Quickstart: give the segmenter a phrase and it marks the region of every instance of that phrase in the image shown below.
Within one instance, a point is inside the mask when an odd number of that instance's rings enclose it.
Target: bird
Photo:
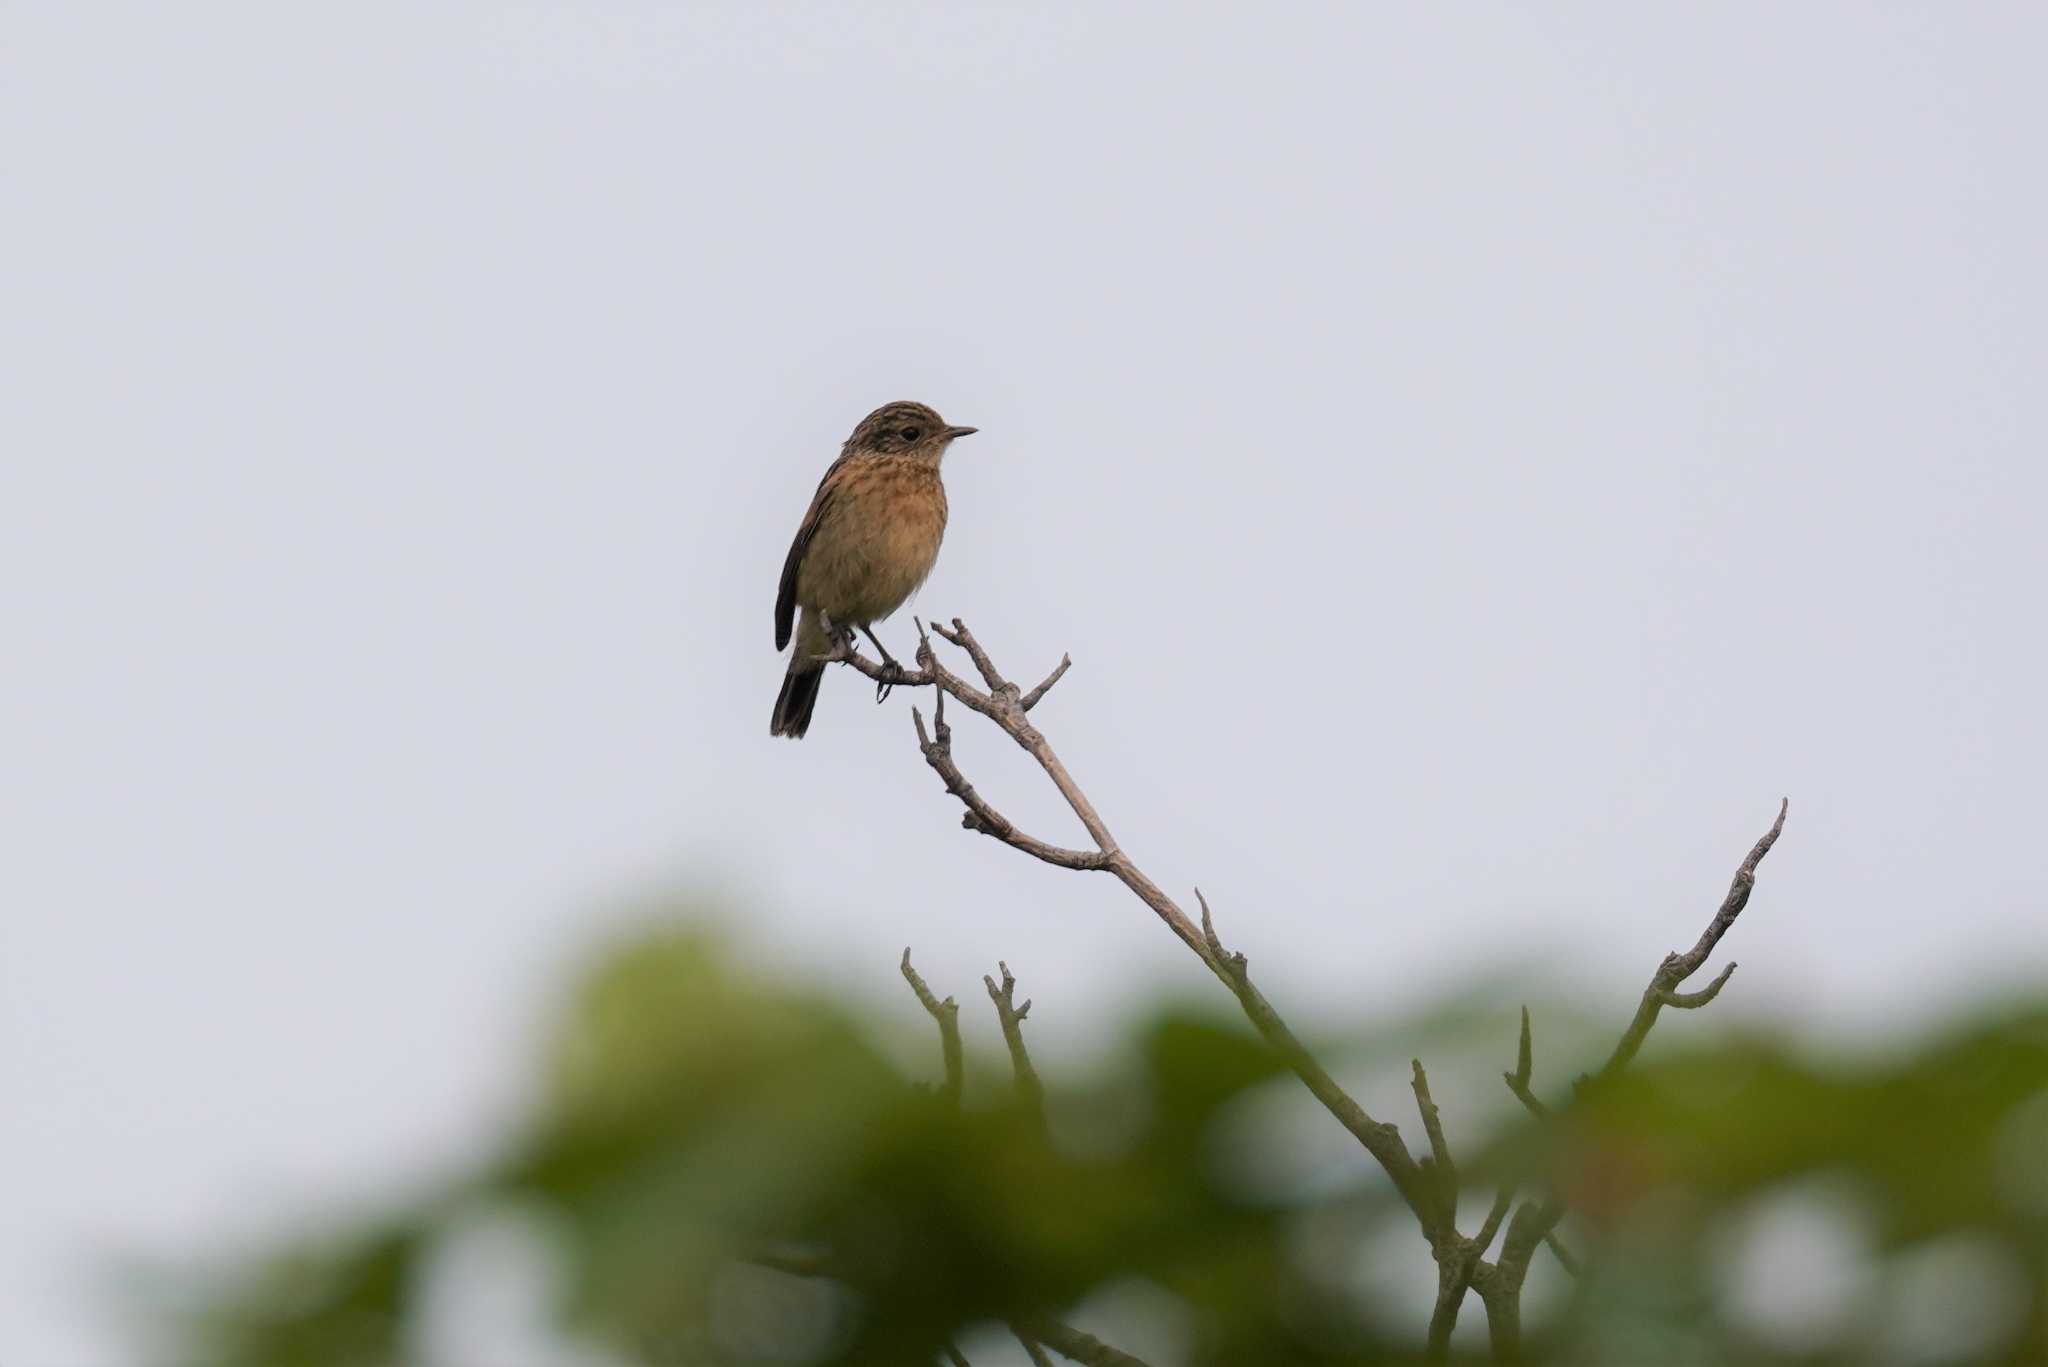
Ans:
[[[801,739],[810,727],[826,660],[837,639],[851,640],[851,629],[860,628],[888,664],[896,663],[870,628],[902,606],[933,570],[949,513],[939,467],[952,442],[979,429],[947,424],[933,408],[919,402],[896,401],[877,408],[858,423],[823,476],[793,540],[781,574],[775,606],[775,640],[778,653],[796,639],[771,717],[770,735]]]

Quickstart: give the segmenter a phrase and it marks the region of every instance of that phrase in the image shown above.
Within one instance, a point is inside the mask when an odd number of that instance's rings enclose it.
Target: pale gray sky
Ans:
[[[1042,720],[1127,847],[1177,893],[1200,881],[1277,1000],[1329,1021],[1395,1011],[1523,954],[1623,1013],[1657,955],[1691,938],[1783,793],[1794,818],[1730,950],[1745,965],[1717,1018],[1791,1012],[1832,1033],[1913,1021],[2047,970],[2041,413],[2048,352],[2042,11],[2025,5],[1136,6],[106,5],[8,2],[1,18],[5,700],[0,1360],[36,1367],[127,1361],[96,1278],[108,1254],[219,1248],[464,1161],[517,1106],[525,1052],[568,968],[651,886],[724,888],[764,950],[906,1011],[894,959],[906,942],[941,989],[965,993],[1002,956],[1023,975],[1047,1047],[1081,1047],[1137,993],[1203,986],[1193,960],[1112,883],[1054,872],[969,835],[912,747],[906,705],[833,676],[805,743],[770,741],[771,605],[779,563],[814,482],[853,420],[884,399],[919,398],[984,431],[949,460],[952,530],[918,612],[964,615],[1018,675],[1076,658]],[[1047,835],[1079,839],[1047,790],[994,733],[963,723],[957,750],[986,793]]]

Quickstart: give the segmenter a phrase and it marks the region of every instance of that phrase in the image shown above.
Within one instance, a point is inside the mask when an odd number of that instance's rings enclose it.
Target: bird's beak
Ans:
[[[945,429],[945,435],[949,441],[976,433],[979,429],[969,426],[956,426]]]

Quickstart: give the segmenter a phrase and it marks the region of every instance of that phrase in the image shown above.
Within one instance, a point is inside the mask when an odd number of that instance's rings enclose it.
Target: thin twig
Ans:
[[[1450,1341],[1465,1297],[1482,1271],[1490,1275],[1492,1270],[1482,1259],[1506,1215],[1513,1198],[1513,1188],[1504,1186],[1499,1192],[1478,1233],[1471,1239],[1465,1241],[1455,1257],[1439,1257],[1439,1292],[1427,1332],[1425,1360],[1438,1363],[1447,1359]]]
[[[1023,695],[1019,704],[1022,710],[1028,712],[1034,708],[1071,667],[1071,656],[1063,654],[1061,662],[1052,671],[1045,680]]]
[[[1044,1090],[1024,1041],[1021,1026],[1032,1005],[1028,999],[1020,1006],[1014,1004],[1015,979],[1004,961],[999,963],[1001,986],[991,977],[984,975],[984,983],[995,1007],[1012,1062],[1016,1088],[1021,1102],[1036,1127],[1042,1130],[1044,1123]]]
[[[1488,1265],[1482,1256],[1506,1217],[1513,1193],[1503,1191],[1476,1240],[1463,1239],[1454,1228],[1455,1202],[1444,1198],[1456,1177],[1420,1062],[1415,1068],[1417,1098],[1432,1145],[1426,1166],[1410,1155],[1395,1126],[1374,1121],[1322,1068],[1250,980],[1245,956],[1223,948],[1204,897],[1201,928],[1121,850],[1098,813],[1026,714],[1069,669],[1068,658],[1027,695],[1004,677],[961,619],[953,619],[950,629],[934,624],[930,630],[967,653],[987,692],[951,672],[937,658],[922,622],[914,672],[885,666],[861,656],[849,641],[836,641],[828,659],[845,662],[876,682],[933,687],[937,695],[931,733],[918,709],[911,709],[920,751],[964,809],[962,824],[1057,866],[1111,872],[1144,903],[1230,988],[1253,1025],[1340,1123],[1377,1159],[1420,1222],[1440,1266],[1440,1296],[1431,1327],[1432,1347],[1445,1347],[1463,1295],[1476,1288],[1485,1302],[1495,1356],[1512,1356],[1520,1350],[1520,1293],[1530,1253],[1538,1242],[1552,1243],[1562,1262],[1570,1259],[1551,1237],[1564,1205],[1554,1196],[1524,1203],[1508,1222],[1499,1263]],[[971,786],[955,762],[943,707],[947,697],[990,719],[1036,760],[1088,832],[1094,851],[1061,848],[1022,833]],[[1747,904],[1758,866],[1782,830],[1788,806],[1782,803],[1776,821],[1739,868],[1721,907],[1691,950],[1666,956],[1615,1051],[1596,1076],[1609,1077],[1630,1062],[1663,1007],[1695,1008],[1711,1002],[1733,970],[1732,964],[1705,989],[1688,993],[1678,987],[1702,966]],[[1137,1361],[1050,1321],[1035,1337],[1076,1361],[1121,1365]],[[1533,1055],[1528,1012],[1524,1007],[1516,1070],[1503,1076],[1516,1096],[1540,1120],[1551,1114],[1532,1089]]]
[[[1516,1070],[1502,1074],[1511,1091],[1538,1120],[1548,1119],[1550,1112],[1548,1106],[1535,1096],[1530,1085],[1533,1066],[1533,1055],[1530,1014],[1527,1005],[1521,1007],[1521,1017]]]
[[[1544,1242],[1567,1273],[1575,1278],[1581,1275],[1581,1265],[1578,1259],[1565,1248],[1555,1233],[1555,1231],[1545,1233]]]
[[[1521,1297],[1530,1256],[1546,1231],[1563,1215],[1563,1203],[1554,1197],[1523,1202],[1508,1223],[1498,1260],[1473,1278],[1472,1286],[1480,1295],[1487,1313],[1491,1354],[1497,1360],[1510,1360],[1520,1356],[1521,1330]]]
[[[1662,1009],[1668,1005],[1691,1010],[1712,1001],[1735,968],[1732,963],[1705,988],[1689,994],[1677,991],[1678,985],[1701,968],[1749,901],[1758,867],[1782,833],[1790,802],[1783,799],[1774,822],[1739,865],[1725,899],[1690,951],[1669,953],[1658,966],[1614,1052],[1596,1074],[1581,1081],[1580,1090],[1612,1079],[1635,1057]],[[1510,1221],[1493,1277],[1480,1289],[1495,1328],[1494,1346],[1497,1357],[1518,1350],[1519,1291],[1536,1247],[1548,1242],[1569,1271],[1577,1262],[1551,1238],[1565,1211],[1565,1202],[1554,1193],[1542,1199],[1524,1203]],[[1517,1073],[1508,1075],[1510,1086],[1528,1086],[1529,1040],[1526,1010]]]
[[[1236,995],[1248,1018],[1322,1104],[1382,1165],[1434,1244],[1444,1233],[1447,1225],[1429,1182],[1392,1125],[1376,1121],[1332,1079],[1250,981],[1246,956],[1225,949],[1215,931],[1212,912],[1199,888],[1195,892],[1202,911],[1202,931],[1212,962]]]
[[[1683,1009],[1696,1009],[1710,1003],[1719,993],[1738,965],[1732,960],[1706,988],[1693,992],[1681,992],[1670,988],[1659,993],[1663,1005]]]
[[[961,1096],[964,1074],[961,1039],[958,1023],[958,1006],[953,997],[938,1000],[912,966],[910,948],[906,947],[900,964],[901,972],[922,1005],[935,1021],[940,1032],[945,1080],[939,1096],[957,1107]]]
[[[998,681],[985,693],[940,663],[921,622],[916,671],[889,673],[884,665],[863,656],[848,641],[838,641],[822,659],[846,663],[871,679],[912,687],[928,686],[991,720],[1037,761],[1097,846],[1094,853],[1061,848],[1018,833],[1014,826],[968,785],[951,758],[949,733],[935,715],[935,735],[926,733],[921,717],[912,709],[921,751],[952,793],[967,805],[963,827],[999,838],[1049,863],[1065,867],[1108,870],[1154,912],[1194,953],[1208,961],[1204,940],[1186,913],[1122,853],[1108,828],[1043,735],[1028,721],[1022,701],[991,663],[983,676]],[[931,630],[985,661],[989,657],[962,622],[956,618],[951,630],[934,624]]]
[[[943,1347],[950,1367],[972,1367],[953,1342],[948,1341]]]
[[[1040,733],[1026,720],[1020,700],[1006,695],[992,699],[991,717],[1040,763],[1102,853],[1114,856],[1118,846],[1090,802]],[[951,634],[940,628],[940,635],[967,650],[997,695],[1013,689],[987,662],[986,654],[961,620],[955,617]]]
[[[1596,1075],[1596,1079],[1613,1076],[1634,1058],[1670,994],[1705,963],[1747,904],[1754,886],[1757,868],[1779,838],[1789,809],[1789,799],[1784,799],[1774,822],[1738,867],[1725,899],[1690,951],[1669,953],[1660,965],[1612,1055]],[[1716,994],[1732,966],[1691,1005],[1701,1005]]]
[[[1514,1190],[1512,1186],[1502,1186],[1479,1231],[1472,1239],[1474,1258],[1483,1256],[1506,1216],[1513,1200]]]
[[[935,707],[934,734],[927,734],[922,713],[913,706],[912,714],[920,748],[928,762],[945,780],[947,791],[958,798],[968,810],[963,815],[962,827],[996,838],[1047,863],[1079,870],[1099,870],[1107,867],[1107,858],[1102,852],[1076,850],[1055,846],[1022,832],[978,793],[958,768],[951,755],[951,729],[944,719],[944,692]]]
[[[988,655],[959,617],[954,617],[950,629],[934,623],[932,629],[944,639],[966,651],[978,672],[992,692],[1012,686],[996,669]]]
[[[910,671],[899,664],[889,664],[873,660],[862,654],[849,638],[842,637],[835,640],[828,650],[814,657],[821,663],[845,663],[879,684],[910,687],[932,686],[936,681],[934,675],[925,667]]]
[[[1507,1225],[1497,1266],[1510,1283],[1518,1286],[1520,1274],[1525,1271],[1531,1254],[1563,1214],[1563,1201],[1554,1195],[1522,1202]]]
[[[1419,1059],[1412,1061],[1412,1086],[1431,1149],[1438,1188],[1446,1209],[1446,1220],[1454,1219],[1458,1188],[1458,1176],[1441,1123],[1439,1111],[1430,1094],[1426,1074]]]
[[[993,836],[1046,862],[1064,867],[1111,872],[1163,920],[1231,989],[1254,1025],[1331,1113],[1381,1162],[1434,1241],[1454,1232],[1440,1214],[1429,1184],[1392,1125],[1374,1121],[1322,1068],[1250,981],[1243,956],[1225,954],[1210,922],[1199,930],[1183,910],[1122,852],[1107,826],[1040,731],[1028,719],[1021,699],[962,620],[954,617],[950,628],[933,623],[931,631],[966,652],[989,691],[984,693],[944,667],[921,626],[916,671],[891,676],[898,685],[933,687],[939,695],[929,732],[919,710],[911,709],[921,753],[964,807],[963,827]],[[950,697],[990,719],[1038,762],[1097,846],[1093,852],[1056,847],[1021,832],[972,787],[955,762],[942,704]],[[848,642],[838,642],[832,655],[878,681],[883,667],[862,657]]]

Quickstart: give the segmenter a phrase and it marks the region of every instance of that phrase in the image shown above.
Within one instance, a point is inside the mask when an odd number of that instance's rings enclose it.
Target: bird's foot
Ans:
[[[905,673],[900,665],[869,627],[864,626],[860,629],[880,655],[882,664],[882,675],[876,682],[876,701],[878,705],[886,700],[895,685],[903,680]]]

